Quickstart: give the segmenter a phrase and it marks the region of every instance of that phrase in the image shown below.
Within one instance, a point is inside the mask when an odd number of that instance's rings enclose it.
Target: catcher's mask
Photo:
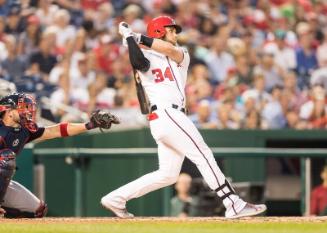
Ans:
[[[148,36],[152,38],[160,38],[164,37],[166,33],[165,28],[166,27],[175,27],[176,31],[177,34],[181,32],[182,30],[181,26],[177,24],[176,24],[175,20],[168,16],[160,16],[153,19],[148,23],[147,30],[147,36]]]
[[[19,123],[24,127],[25,127],[32,132],[35,132],[37,129],[37,124],[35,123],[36,113],[36,103],[34,97],[28,94],[22,93],[14,93],[3,97],[0,101],[0,113],[12,109],[16,109],[18,112],[20,118],[20,122]]]

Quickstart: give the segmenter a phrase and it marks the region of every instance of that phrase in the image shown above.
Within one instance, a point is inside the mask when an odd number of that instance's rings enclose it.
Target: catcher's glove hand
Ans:
[[[109,112],[102,110],[95,110],[91,115],[90,122],[86,123],[86,128],[90,130],[90,129],[97,128],[99,127],[102,132],[102,129],[110,129],[112,124],[119,124],[120,122],[118,118],[114,115]]]

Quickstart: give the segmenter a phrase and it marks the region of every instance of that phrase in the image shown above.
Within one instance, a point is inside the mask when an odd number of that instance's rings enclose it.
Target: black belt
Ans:
[[[179,109],[178,105],[174,104],[172,104],[172,108],[177,109],[183,112],[183,113],[187,112],[185,110],[185,108],[181,108]],[[150,109],[151,111],[152,112],[157,110],[158,109],[157,105],[152,105]]]

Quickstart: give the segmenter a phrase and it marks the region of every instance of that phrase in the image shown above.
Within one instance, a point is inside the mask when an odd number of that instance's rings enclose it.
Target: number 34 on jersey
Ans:
[[[152,70],[152,74],[153,74],[155,79],[153,80],[157,83],[162,82],[166,79],[168,79],[170,81],[174,81],[174,77],[170,68],[168,67],[167,66],[163,73],[163,70],[159,68],[155,69]]]

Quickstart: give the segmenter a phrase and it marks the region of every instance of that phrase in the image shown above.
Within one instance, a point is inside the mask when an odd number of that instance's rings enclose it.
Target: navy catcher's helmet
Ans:
[[[9,95],[8,95],[0,99],[0,113],[11,109],[15,109],[18,111],[20,118],[20,124],[25,127],[29,129],[31,131],[35,131],[37,130],[37,126],[35,122],[36,108],[36,104],[35,100],[31,95],[23,93],[14,93]]]

